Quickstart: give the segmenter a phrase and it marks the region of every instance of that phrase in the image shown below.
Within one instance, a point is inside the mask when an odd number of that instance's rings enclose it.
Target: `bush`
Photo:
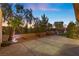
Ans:
[[[46,35],[53,35],[53,32],[52,31],[48,31],[47,30]]]
[[[2,34],[9,34],[9,29],[11,28],[7,27],[3,27],[2,30]]]
[[[5,47],[11,45],[11,42],[7,41],[4,41],[1,43],[1,47]]]
[[[66,36],[70,38],[77,38],[78,34],[77,36],[77,29],[76,24],[75,24],[72,22],[70,22],[67,28],[67,31]]]

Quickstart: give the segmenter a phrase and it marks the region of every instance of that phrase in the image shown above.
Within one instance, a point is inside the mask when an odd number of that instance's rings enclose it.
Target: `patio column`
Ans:
[[[2,42],[2,12],[0,7],[0,46]]]

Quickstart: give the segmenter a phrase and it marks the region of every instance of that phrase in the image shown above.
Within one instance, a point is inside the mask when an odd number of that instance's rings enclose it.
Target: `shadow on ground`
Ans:
[[[11,56],[79,56],[79,45],[66,44],[64,44],[62,48],[55,54],[53,54],[53,55],[42,52],[37,51],[30,49],[27,48],[27,52],[26,49],[24,53],[22,48],[22,51],[21,49],[19,53],[18,49],[17,51],[13,50],[10,52],[9,53],[7,49],[4,54],[2,51],[2,55],[0,52],[0,55]],[[52,51],[53,51],[53,50],[52,49]],[[14,52],[15,52],[15,53],[14,54]]]
[[[58,54],[55,55],[59,56],[79,56],[79,45],[66,44],[61,48],[61,49]]]
[[[35,51],[33,51],[33,55],[38,56],[79,56],[79,45],[77,45],[65,44],[61,49],[60,51],[53,55],[44,53],[42,51],[42,53]]]

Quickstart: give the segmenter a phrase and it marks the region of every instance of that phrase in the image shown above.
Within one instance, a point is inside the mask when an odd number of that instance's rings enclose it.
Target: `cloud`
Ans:
[[[26,10],[27,9],[31,9],[30,8],[33,10],[37,10],[48,11],[60,11],[60,9],[56,8],[50,8],[49,9],[48,4],[29,4],[25,5]]]
[[[54,8],[42,8],[39,10],[46,11],[60,11],[60,9]]]

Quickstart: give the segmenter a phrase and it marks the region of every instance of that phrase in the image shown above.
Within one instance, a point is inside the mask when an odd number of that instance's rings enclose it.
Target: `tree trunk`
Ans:
[[[12,41],[13,33],[13,28],[11,26],[9,29],[10,33],[9,31],[9,36],[8,41]]]
[[[15,35],[15,27],[13,30],[12,42],[17,42]]]
[[[2,42],[2,12],[0,7],[0,46]]]
[[[15,28],[10,27],[10,32],[9,36],[8,41],[15,42],[17,42],[15,35]]]

